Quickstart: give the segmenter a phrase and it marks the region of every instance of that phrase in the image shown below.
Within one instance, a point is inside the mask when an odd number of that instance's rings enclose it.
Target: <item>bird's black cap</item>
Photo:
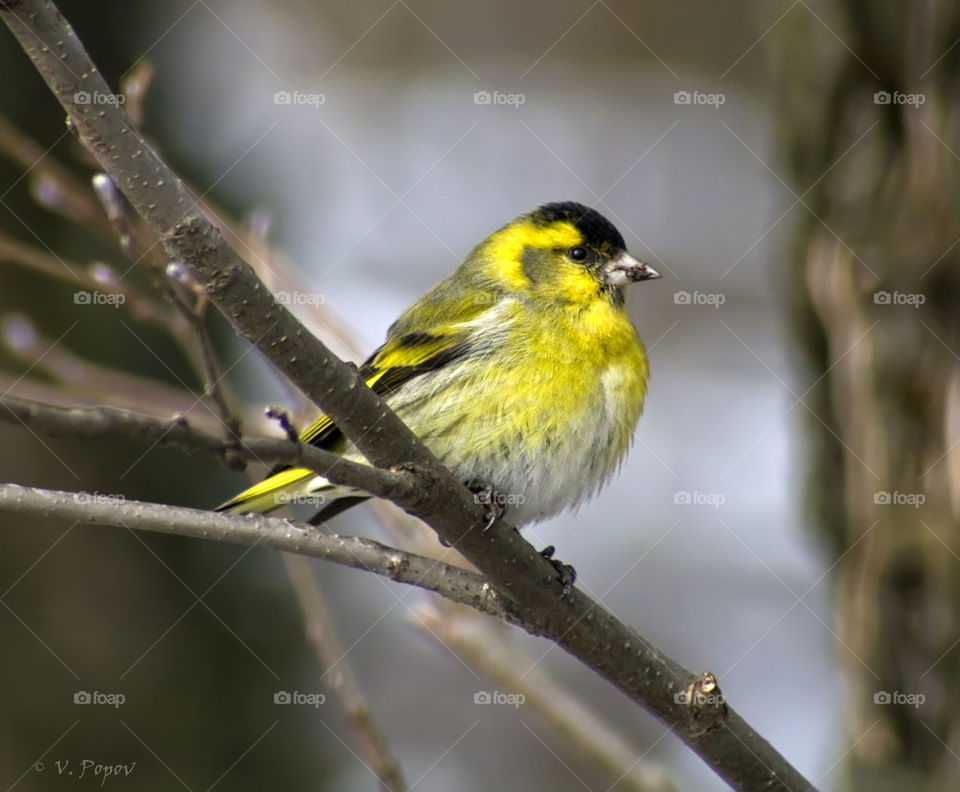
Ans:
[[[620,250],[626,250],[626,244],[621,234],[609,220],[592,208],[576,202],[569,201],[544,204],[530,214],[534,222],[545,224],[561,221],[572,223],[583,235],[586,243],[598,249],[610,246]]]

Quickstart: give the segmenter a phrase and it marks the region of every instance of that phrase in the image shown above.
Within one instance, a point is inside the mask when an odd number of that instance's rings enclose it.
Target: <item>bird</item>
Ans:
[[[631,256],[618,229],[595,209],[574,201],[547,203],[517,217],[482,240],[452,274],[427,291],[391,324],[384,343],[358,368],[359,374],[457,478],[473,490],[478,501],[499,509],[517,527],[547,519],[592,497],[609,481],[624,460],[643,409],[649,371],[646,350],[626,311],[624,288],[629,285],[662,277],[655,269]],[[305,503],[319,508],[311,522],[319,523],[371,496],[354,487],[335,485],[313,470],[287,465],[220,505],[217,510],[231,513],[268,512],[288,504]],[[299,439],[354,461],[367,461],[328,416],[321,415],[300,432]]]

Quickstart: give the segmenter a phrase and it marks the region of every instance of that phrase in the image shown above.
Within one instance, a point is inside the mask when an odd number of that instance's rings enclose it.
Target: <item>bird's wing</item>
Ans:
[[[443,305],[441,300],[428,301],[425,297],[396,321],[389,331],[387,341],[358,369],[367,386],[380,396],[387,396],[415,377],[436,370],[469,353],[474,347],[475,326],[470,322],[451,323],[455,306]],[[308,469],[283,466],[272,471],[269,477],[235,496],[217,509],[236,512],[269,510],[279,505],[275,495],[282,491],[294,491],[316,477],[317,473]],[[300,432],[300,440],[334,452],[343,445],[344,435],[329,416],[321,415]],[[405,328],[416,322],[418,309],[426,309],[420,319],[429,319],[421,324],[426,328],[404,332]],[[343,488],[344,495],[356,495],[355,491]]]
[[[470,347],[468,334],[463,332],[438,335],[426,332],[413,332],[390,339],[375,351],[359,369],[359,373],[367,385],[379,396],[385,396],[415,377],[430,371],[434,371],[466,354]],[[301,432],[299,440],[324,448],[330,448],[338,442],[342,435],[329,416],[324,414],[320,416]]]

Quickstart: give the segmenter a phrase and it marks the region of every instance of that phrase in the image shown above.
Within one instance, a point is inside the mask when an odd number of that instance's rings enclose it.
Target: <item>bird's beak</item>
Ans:
[[[626,286],[630,283],[660,278],[663,276],[647,264],[639,261],[628,254],[624,251],[610,261],[604,268],[604,279],[607,284],[618,287]]]

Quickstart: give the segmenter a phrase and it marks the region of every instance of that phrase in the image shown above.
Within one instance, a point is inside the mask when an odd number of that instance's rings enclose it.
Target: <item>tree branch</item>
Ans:
[[[356,486],[376,496],[392,500],[414,497],[418,487],[414,472],[405,470],[387,471],[347,460],[335,454],[308,444],[294,443],[284,438],[243,438],[227,437],[197,428],[181,417],[168,420],[108,407],[85,407],[67,408],[45,404],[12,396],[0,396],[0,421],[24,425],[53,436],[122,438],[137,443],[172,445],[188,452],[212,453],[223,457],[228,463],[235,457],[265,463],[283,463],[307,467],[330,479],[333,483]]]
[[[422,484],[390,500],[424,520],[487,576],[498,591],[508,594],[522,610],[525,630],[553,640],[665,722],[734,788],[741,790],[785,790],[809,792],[813,786],[727,706],[708,709],[675,696],[693,685],[698,678],[656,649],[578,589],[562,598],[554,567],[512,528],[500,521],[488,531],[479,530],[484,517],[478,504],[382,401],[365,386],[355,370],[340,361],[269,294],[250,267],[240,259],[202,215],[186,189],[132,127],[118,104],[74,104],[76,92],[111,92],[67,22],[50,0],[0,0],[0,14],[65,110],[79,138],[149,226],[161,237],[170,259],[184,263],[237,332],[253,344],[326,413],[373,464],[385,469],[412,462],[419,470],[414,477]],[[222,533],[237,521],[219,515],[209,515]]]
[[[0,392],[38,401],[44,404],[75,405],[98,405],[109,403],[116,407],[154,415],[188,417],[195,425],[215,431],[221,431],[222,422],[209,406],[190,391],[127,371],[123,371],[89,359],[60,345],[26,316],[17,313],[0,317],[0,350],[28,368],[27,374],[18,376],[0,369]]]
[[[369,571],[395,581],[425,589],[513,623],[519,623],[515,606],[497,594],[481,575],[437,560],[401,551],[368,539],[324,533],[309,525],[289,520],[262,516],[234,516],[187,508],[127,500],[121,495],[99,493],[55,491],[0,483],[0,513],[57,519],[84,524],[139,530],[254,546],[258,545],[317,558],[353,568]]]
[[[571,744],[583,757],[588,766],[600,768],[613,780],[610,789],[616,788],[620,792],[679,792],[662,765],[646,758],[645,752],[636,749],[565,686],[556,682],[534,660],[503,640],[501,625],[479,617],[473,612],[450,604],[421,601],[417,604],[410,620],[427,636],[455,652],[461,661],[478,673],[502,686],[501,692],[523,695],[523,705],[536,711],[551,729]]]

